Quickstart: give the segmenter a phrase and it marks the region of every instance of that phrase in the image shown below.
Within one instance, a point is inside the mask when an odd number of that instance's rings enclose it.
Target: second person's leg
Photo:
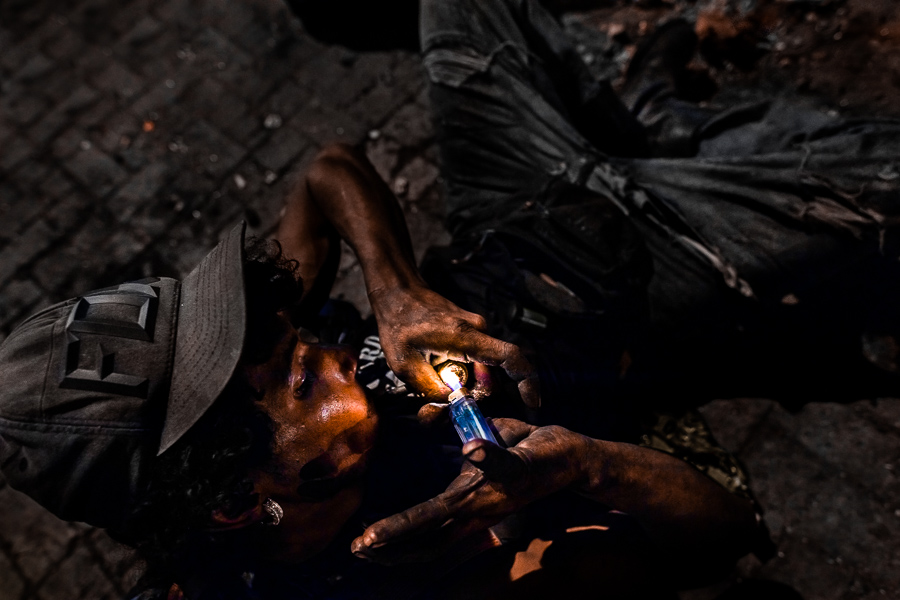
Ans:
[[[423,62],[429,78],[432,108],[439,135],[451,229],[458,230],[487,219],[512,196],[537,192],[556,178],[580,185],[604,153],[639,154],[646,148],[642,129],[617,98],[609,85],[593,80],[556,20],[537,3],[530,0],[423,0],[421,12],[421,35]]]

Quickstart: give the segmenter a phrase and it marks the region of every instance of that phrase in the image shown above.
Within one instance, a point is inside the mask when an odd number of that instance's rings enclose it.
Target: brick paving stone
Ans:
[[[34,204],[27,201],[17,187],[9,183],[4,182],[0,184],[0,224],[0,239],[7,240],[11,238],[19,230],[20,226],[16,221],[15,215],[20,211],[27,213],[26,209],[30,209]]]
[[[56,285],[60,300],[76,296],[92,289],[114,285],[126,279],[141,278],[123,276],[122,271],[146,249],[147,241],[144,236],[139,236],[129,230],[120,230],[111,235],[92,239],[88,243],[93,242],[93,252],[80,253],[80,262],[76,268],[72,269],[70,282],[64,286]]]
[[[116,55],[121,56],[132,57],[139,52],[140,48],[146,45],[165,30],[164,24],[150,15],[144,14],[133,26],[130,30],[120,38],[113,46],[113,50]],[[121,14],[127,11],[120,11]]]
[[[374,129],[368,134],[365,149],[367,157],[381,178],[386,181],[392,181],[397,171],[399,163],[399,153],[403,147],[401,143],[395,139],[384,136],[379,129]]]
[[[161,162],[155,162],[148,165],[138,173],[130,178],[118,191],[113,197],[108,205],[118,219],[123,222],[127,222],[128,218],[145,203],[157,198],[170,178],[170,166]]]
[[[416,202],[415,207],[420,211],[422,211],[431,217],[435,223],[444,224],[444,216],[446,213],[446,206],[441,189],[441,185],[442,179],[438,177],[433,186],[423,193]]]
[[[701,412],[713,431],[716,439],[722,446],[730,452],[737,453],[743,448],[755,429],[773,407],[775,403],[771,400],[757,399],[730,399],[711,402],[700,408]]]
[[[80,149],[82,142],[86,140],[86,134],[82,129],[74,127],[70,127],[56,136],[51,143],[51,151],[53,156],[58,159],[65,159],[73,155]]]
[[[272,18],[276,15],[262,15],[262,7],[248,3],[224,6],[212,3],[206,13],[206,21],[213,25],[249,53],[255,53],[265,46],[273,36]]]
[[[181,95],[187,87],[191,85],[194,81],[193,77],[186,75],[182,77],[180,72],[175,72],[169,77],[150,84],[147,92],[130,106],[132,113],[142,119],[157,121],[161,115],[164,121],[168,116],[181,113],[181,109],[177,105]]]
[[[0,67],[8,71],[14,71],[27,61],[29,57],[38,49],[38,40],[20,41],[5,48],[3,53],[0,53]]]
[[[71,58],[80,54],[87,43],[79,32],[76,32],[71,26],[66,26],[54,38],[47,41],[42,50],[50,57],[57,60],[71,60]]]
[[[71,115],[83,110],[89,107],[98,99],[99,95],[95,89],[83,83],[79,83],[74,89],[70,88],[66,98],[62,100],[58,108]]]
[[[198,3],[191,3],[180,0],[164,0],[161,2],[156,2],[152,9],[154,15],[161,21],[167,23],[169,27],[176,29],[180,35],[187,37],[193,35],[202,25],[199,18],[198,11]]]
[[[102,48],[95,44],[89,43],[80,51],[75,59],[75,67],[81,76],[88,76],[98,72],[106,68],[109,62],[109,57],[111,53],[108,49]]]
[[[900,539],[900,522],[889,509],[873,498],[871,492],[848,477],[842,478],[839,469],[795,439],[790,431],[804,426],[805,415],[789,416],[777,405],[739,456],[748,467],[754,492],[766,512],[765,517],[775,541],[780,544],[792,538],[804,538],[823,551],[833,562],[840,558],[844,566],[875,581],[900,583],[900,569],[893,575],[871,571],[871,565],[888,565],[895,561],[900,567],[900,556],[895,540]]]
[[[187,160],[186,168],[194,168],[199,169],[216,179],[220,178],[231,172],[234,168],[246,155],[246,149],[229,138],[201,118],[183,133],[183,141],[187,148],[186,156]]]
[[[202,209],[198,209],[199,216],[187,222],[180,222],[167,232],[165,247],[156,249],[160,256],[177,271],[180,277],[187,275],[218,242],[227,231],[222,227],[223,223],[233,226],[240,218],[242,210],[238,205],[212,202]],[[186,245],[184,240],[194,240],[198,243]]]
[[[322,77],[323,81],[319,82],[317,86],[317,96],[324,102],[337,109],[345,109],[357,99],[377,85],[380,80],[388,80],[392,78],[391,70],[396,59],[396,53],[383,52],[373,53],[354,54],[348,53],[342,56],[337,65],[332,64]],[[352,56],[352,60],[347,59]]]
[[[210,27],[205,27],[191,40],[191,47],[196,57],[195,62],[199,67],[207,69],[211,72],[234,71],[251,67],[253,62],[251,55],[239,48],[219,31]],[[224,61],[225,67],[219,67]]]
[[[32,37],[37,41],[37,45],[40,46],[44,44],[48,41],[57,37],[66,25],[66,21],[59,18],[59,15],[51,14],[52,6],[45,6],[45,11],[40,20],[40,25],[32,32]]]
[[[31,84],[30,87],[33,91],[47,100],[52,111],[67,102],[71,98],[73,89],[83,84],[77,73],[66,67],[62,67],[52,72],[44,77],[40,80]]]
[[[224,195],[212,194],[208,201],[197,209],[197,213],[192,213],[193,218],[190,225],[197,239],[206,240],[205,248],[207,252],[212,249],[227,232],[241,219],[243,208],[239,203]],[[192,269],[196,264],[192,265],[184,263],[185,268]]]
[[[0,326],[9,324],[16,320],[28,309],[35,305],[44,293],[32,280],[15,280],[0,289]]]
[[[404,165],[398,173],[394,182],[403,181],[402,193],[398,194],[399,198],[406,204],[418,202],[428,190],[435,186],[439,174],[438,167],[420,157],[416,156]],[[395,185],[395,194],[399,191]],[[436,215],[439,219],[441,215]]]
[[[359,310],[364,319],[373,313],[365,289],[364,279],[361,268],[356,257],[346,243],[341,242],[341,259],[337,278],[331,294],[332,297],[350,302]]]
[[[54,232],[45,221],[39,220],[24,231],[13,246],[7,245],[0,253],[0,286],[8,280],[20,269],[49,247],[54,240]]]
[[[25,585],[22,579],[15,571],[13,565],[10,560],[3,551],[0,551],[0,598],[11,600],[18,600],[22,595],[25,589]]]
[[[128,54],[117,54],[121,59],[133,67],[135,71],[152,81],[168,79],[174,73],[185,67],[192,69],[191,63],[193,59],[179,58],[179,52],[188,44],[186,39],[176,31],[167,28],[158,36],[146,41],[142,45],[130,49]],[[184,56],[192,56],[190,53]]]
[[[19,165],[11,174],[9,179],[16,182],[16,186],[29,196],[28,203],[32,205],[41,203],[35,202],[39,185],[44,181],[51,171],[51,167],[44,163],[37,160],[27,160]],[[20,224],[19,220],[14,224]]]
[[[827,555],[819,551],[812,545],[803,543],[797,539],[789,539],[779,548],[785,557],[775,557],[767,563],[755,574],[757,578],[768,579],[788,584],[805,598],[811,600],[837,600],[846,598],[855,578],[854,574],[848,569],[833,562],[829,564]]]
[[[48,208],[43,215],[43,219],[49,226],[55,238],[60,238],[70,233],[92,216],[96,216],[96,209],[98,205],[91,196],[77,191],[68,195],[64,201],[48,204]]]
[[[151,13],[152,9],[157,3],[151,0],[128,0],[128,7],[124,10],[119,10],[109,11],[109,29],[117,34],[120,39],[126,38],[130,35],[142,24],[146,24],[145,20]]]
[[[109,117],[92,132],[91,140],[98,149],[107,154],[114,155],[120,150],[128,146],[133,138],[141,131],[142,121],[129,112],[117,112]]]
[[[111,59],[105,69],[99,72],[91,79],[91,83],[98,89],[109,93],[114,94],[123,99],[129,99],[136,96],[144,88],[145,84],[143,79],[126,67],[117,61]]]
[[[353,102],[346,110],[348,114],[368,128],[380,127],[390,115],[398,110],[403,104],[406,98],[398,95],[394,87],[378,82],[361,96],[358,100]]]
[[[35,149],[31,142],[17,135],[13,135],[4,146],[4,150],[0,155],[0,171],[10,171],[33,154]]]
[[[81,30],[85,38],[92,43],[105,46],[112,42],[117,36],[110,24],[114,13],[108,10],[103,0],[83,0],[66,13],[71,22]]]
[[[7,119],[21,127],[30,123],[36,120],[48,109],[49,105],[47,101],[38,95],[22,90],[14,90],[4,94],[4,98],[0,102],[0,109]]]
[[[48,198],[57,199],[61,199],[71,193],[74,184],[62,170],[54,167],[46,177],[39,183],[38,188],[41,194]]]
[[[300,86],[317,92],[322,84],[328,85],[335,79],[345,74],[345,67],[341,67],[341,60],[349,56],[351,60],[355,59],[356,54],[345,49],[333,46],[320,45],[313,41],[309,41],[310,47],[316,49],[306,62],[303,69],[297,70],[294,74],[294,79]]]
[[[127,172],[108,155],[92,147],[81,149],[64,161],[63,165],[69,175],[84,186],[96,197],[100,198],[104,197],[127,178]]]
[[[875,424],[861,415],[855,406],[860,403],[849,404],[825,403],[813,403],[806,406],[796,415],[788,415],[780,411],[773,411],[771,419],[817,455],[838,469],[839,473],[861,483],[868,489],[885,499],[884,491],[887,486],[896,483],[897,475],[894,470],[900,471],[900,437],[893,431],[879,431]],[[859,456],[866,456],[871,468],[860,469],[858,462]],[[832,427],[835,422],[840,424],[839,430]]]
[[[142,125],[142,131],[138,132],[127,144],[116,152],[116,156],[127,170],[135,172],[147,165],[158,162],[166,162],[169,151],[164,140],[169,138],[164,128],[157,128],[156,123],[148,119]],[[151,131],[144,131],[143,126],[148,126]]]
[[[56,63],[40,52],[35,52],[29,56],[25,63],[18,68],[16,72],[15,79],[23,83],[30,83],[40,78],[53,70]]]
[[[883,427],[891,427],[895,431],[900,433],[900,399],[888,398],[879,398],[869,402],[859,403],[856,407],[860,413],[865,415],[876,423]]]
[[[344,142],[354,144],[364,141],[369,129],[363,124],[344,112],[339,111],[321,103],[317,99],[313,99],[302,112],[293,118],[290,125],[297,128],[321,147],[334,142]]]
[[[28,187],[24,187],[23,191],[13,190],[7,184],[0,184],[0,217],[2,221],[0,225],[0,238],[10,240],[29,225],[43,212],[48,202],[45,198],[37,197]]]
[[[209,78],[204,78],[197,82],[185,92],[180,101],[182,107],[198,114],[203,114],[208,122],[235,140],[246,144],[252,137],[254,133],[260,131],[262,120],[248,114],[249,106],[246,101],[226,88],[223,84]]]
[[[252,156],[266,169],[278,173],[294,163],[296,157],[309,148],[311,143],[304,134],[290,127],[282,127],[273,133],[265,145],[256,150]]]
[[[128,218],[128,225],[136,232],[140,232],[150,240],[157,240],[180,219],[186,219],[191,211],[184,211],[184,201],[178,196],[170,193],[167,197],[157,198],[151,203],[146,204]],[[168,244],[167,240],[159,243]]]
[[[273,113],[280,116],[284,121],[288,120],[294,115],[301,111],[305,105],[309,102],[311,95],[309,91],[301,87],[293,81],[288,80],[280,83],[270,97],[265,101],[262,112],[263,116]]]
[[[67,244],[55,248],[35,263],[32,269],[32,276],[43,289],[54,294],[57,301],[69,296],[65,291],[71,288],[69,283],[74,277],[77,270],[82,270],[91,256],[99,254],[99,244],[108,235],[110,224],[99,219],[88,219],[78,231],[73,233]],[[83,289],[79,292],[87,291]]]
[[[94,557],[84,545],[75,546],[73,553],[58,564],[38,589],[38,597],[47,600],[58,598],[89,598],[99,600],[119,600],[119,593],[103,571],[98,566]]]
[[[224,84],[233,92],[244,98],[253,105],[257,104],[270,94],[278,82],[278,78],[273,76],[268,70],[264,73],[252,65],[235,65],[229,62],[223,62],[221,68],[217,67],[217,71],[212,75],[214,79]]]
[[[7,486],[0,490],[0,499],[4,508],[0,513],[0,529],[3,541],[11,547],[10,557],[29,582],[37,582],[47,575],[57,561],[64,557],[77,534],[77,530],[52,515],[26,496]]]
[[[10,123],[4,119],[0,119],[0,144],[4,143],[12,137],[15,131],[11,123]]]
[[[94,129],[101,126],[109,117],[119,109],[119,104],[115,99],[108,96],[103,96],[100,100],[92,105],[75,118],[75,123],[81,130],[89,132]]]
[[[449,245],[451,237],[441,222],[432,216],[420,211],[406,210],[405,214],[410,233],[417,262],[421,260],[428,247],[435,246]]]
[[[319,148],[309,147],[296,160],[289,171],[270,185],[265,183],[265,173],[257,170],[255,176],[248,178],[247,190],[251,188],[256,180],[256,192],[249,195],[250,199],[245,205],[254,234],[260,236],[271,235],[274,231],[283,208],[285,198],[295,187],[315,157]],[[243,174],[251,170],[241,170]]]
[[[194,169],[179,167],[168,191],[171,191],[170,197],[175,206],[177,212],[187,215],[206,202],[207,197],[217,188],[217,181],[207,174]]]
[[[415,102],[407,102],[397,112],[393,114],[387,122],[381,129],[381,133],[386,136],[402,142],[404,146],[416,148],[432,142],[434,138],[434,132],[430,116],[426,108]]]
[[[306,35],[299,22],[291,17],[287,19],[286,24],[291,30],[291,35],[285,38],[272,49],[274,60],[283,61],[292,66],[292,78],[304,70],[311,60],[323,52],[325,47]]]
[[[37,145],[42,146],[52,139],[70,123],[72,117],[58,107],[49,112],[37,123],[28,129],[27,134],[29,139]]]

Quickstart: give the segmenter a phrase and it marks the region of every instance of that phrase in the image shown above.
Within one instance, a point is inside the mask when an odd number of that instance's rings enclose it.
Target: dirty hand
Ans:
[[[484,440],[473,440],[462,448],[468,461],[460,474],[443,493],[432,499],[373,524],[351,544],[351,550],[357,556],[385,564],[426,561],[437,558],[454,547],[460,541],[480,533],[531,502],[557,491],[578,486],[587,478],[583,468],[585,453],[591,451],[591,439],[558,426],[535,427],[513,419],[495,419],[494,423],[509,449],[504,449]]]
[[[438,355],[451,359],[475,363],[476,379],[475,392],[484,392],[490,380],[486,365],[499,366],[517,383],[520,394],[527,406],[537,407],[541,404],[536,372],[517,346],[493,338],[483,333],[486,325],[483,317],[461,309],[448,300],[424,286],[373,290],[368,295],[378,324],[382,347],[389,367],[404,381],[423,393],[429,402],[445,402],[451,390],[444,384],[427,359],[428,354]]]

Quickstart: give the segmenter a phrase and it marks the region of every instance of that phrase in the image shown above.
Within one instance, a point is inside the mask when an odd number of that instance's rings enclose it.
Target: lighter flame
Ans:
[[[459,378],[452,365],[448,365],[440,370],[439,375],[446,385],[447,385],[454,391],[459,390],[462,386]]]

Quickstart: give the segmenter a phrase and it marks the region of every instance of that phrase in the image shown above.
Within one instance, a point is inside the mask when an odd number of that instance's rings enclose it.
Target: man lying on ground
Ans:
[[[361,155],[343,146],[324,150],[290,199],[277,235],[284,252],[244,239],[239,226],[183,282],[154,278],[94,292],[44,310],[21,325],[2,345],[1,464],[8,481],[64,518],[96,524],[143,550],[150,564],[144,597],[228,598],[525,596],[600,586],[611,595],[666,593],[716,575],[766,538],[744,476],[682,406],[702,400],[713,386],[696,376],[698,349],[713,354],[755,346],[734,342],[741,320],[762,329],[789,293],[815,307],[825,276],[870,278],[891,246],[885,219],[893,180],[880,178],[897,127],[889,123],[831,124],[770,152],[735,158],[641,159],[664,142],[653,141],[607,87],[592,80],[552,18],[530,1],[423,2],[423,49],[441,141],[454,248],[433,253],[425,265],[430,287],[416,268],[397,201]],[[357,379],[355,353],[323,343],[302,325],[314,326],[334,277],[341,237],[359,256],[380,337],[367,339]],[[439,424],[447,392],[431,365],[431,355],[475,362],[475,375],[486,395],[489,365],[506,371],[484,405],[495,421],[509,450],[476,441],[451,454]],[[638,92],[640,117],[665,112],[666,95]],[[553,541],[536,570],[523,569],[517,558],[536,554],[535,540]],[[691,142],[725,144],[709,126]],[[668,56],[667,40],[682,37],[674,25],[658,42]],[[422,429],[408,417],[415,414],[438,429]],[[726,380],[714,371],[704,373],[716,385]],[[687,378],[694,389],[666,387]],[[414,559],[423,565],[381,567]]]

